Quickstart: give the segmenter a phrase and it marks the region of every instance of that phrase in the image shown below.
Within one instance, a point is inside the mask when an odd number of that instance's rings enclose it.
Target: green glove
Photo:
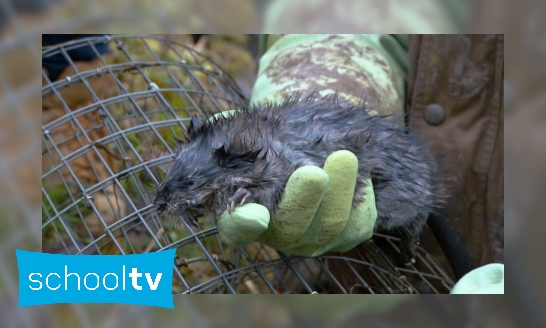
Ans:
[[[313,166],[302,167],[295,171],[289,179],[275,218],[271,218],[268,210],[262,205],[251,203],[236,208],[231,214],[226,211],[220,216],[217,225],[220,237],[224,243],[234,247],[242,247],[254,241],[259,241],[275,249],[298,255],[309,256],[317,256],[329,251],[347,251],[372,236],[377,215],[372,184],[368,181],[363,201],[354,209],[352,205],[357,176],[358,161],[350,151],[336,151],[328,157],[323,169]]]
[[[469,272],[458,281],[452,289],[450,293],[453,294],[504,294],[504,264],[493,263],[475,269]]]

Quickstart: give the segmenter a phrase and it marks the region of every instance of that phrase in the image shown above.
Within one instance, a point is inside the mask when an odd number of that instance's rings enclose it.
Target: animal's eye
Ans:
[[[194,181],[192,180],[188,180],[187,182],[186,180],[186,185],[190,186],[194,185]]]

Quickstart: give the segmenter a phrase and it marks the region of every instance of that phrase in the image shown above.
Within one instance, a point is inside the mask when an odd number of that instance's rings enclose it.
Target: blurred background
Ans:
[[[546,35],[543,17],[546,5],[540,0],[525,0],[516,2],[480,1],[417,1],[410,4],[400,1],[384,1],[380,4],[370,1],[301,1],[296,4],[289,1],[159,1],[127,1],[100,3],[95,1],[39,0],[2,0],[0,8],[0,258],[0,316],[5,327],[79,327],[149,326],[155,323],[171,326],[187,325],[208,327],[228,324],[234,326],[253,325],[286,327],[310,324],[327,327],[336,326],[409,327],[427,324],[458,327],[541,327],[546,303],[545,262],[542,252],[546,243],[541,233],[546,232],[546,173],[544,169],[546,161]],[[258,298],[218,296],[175,296],[175,311],[119,305],[58,305],[17,309],[17,273],[14,248],[40,251],[42,245],[40,217],[41,171],[38,161],[41,135],[40,117],[41,33],[76,33],[272,33],[305,32],[384,33],[505,33],[505,114],[506,219],[506,288],[508,296],[452,297],[397,295],[400,299],[362,295],[321,297],[312,300],[309,294],[282,299],[262,296]],[[245,76],[244,68],[240,77],[234,77],[243,90],[245,83],[252,83],[252,75]],[[215,58],[221,66],[223,58]]]

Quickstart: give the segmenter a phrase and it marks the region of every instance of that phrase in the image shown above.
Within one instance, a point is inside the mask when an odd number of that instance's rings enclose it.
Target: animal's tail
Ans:
[[[474,268],[467,250],[462,241],[458,233],[443,208],[439,208],[439,209],[430,214],[427,221],[427,224],[434,234],[446,256],[455,274],[457,281]]]

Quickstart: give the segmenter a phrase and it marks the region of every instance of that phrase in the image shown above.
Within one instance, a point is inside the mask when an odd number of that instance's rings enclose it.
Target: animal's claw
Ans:
[[[228,204],[227,209],[230,214],[234,211],[237,202],[239,205],[243,205],[247,199],[252,196],[252,193],[248,190],[243,188],[239,188],[233,195],[233,196],[228,199]]]
[[[229,214],[230,212],[230,215],[233,211],[235,206],[235,203],[233,202],[229,202],[231,203],[228,203],[227,210]]]
[[[416,262],[415,258],[411,258],[409,262],[404,263],[405,266],[409,266],[416,263]]]

